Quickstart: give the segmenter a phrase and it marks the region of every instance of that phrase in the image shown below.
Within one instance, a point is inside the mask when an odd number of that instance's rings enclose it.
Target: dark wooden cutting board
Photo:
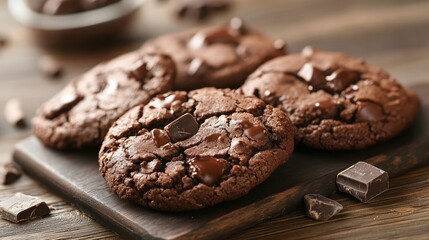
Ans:
[[[365,161],[386,170],[392,178],[419,165],[429,163],[429,85],[415,87],[422,100],[422,109],[417,120],[413,126],[391,141],[366,150],[339,152],[334,153],[304,149],[297,150],[286,164],[282,166],[265,182],[257,187],[243,198],[198,211],[183,213],[166,213],[153,211],[119,199],[107,187],[98,171],[97,158],[97,150],[82,152],[60,152],[45,148],[35,137],[31,137],[17,144],[14,153],[14,159],[23,167],[26,172],[42,182],[101,223],[109,227],[126,238],[143,239],[158,238],[162,239],[217,238],[228,235],[238,230],[249,227],[267,219],[287,212],[301,206],[303,195],[310,193],[320,193],[328,196],[336,191],[335,177],[338,172],[358,161]]]

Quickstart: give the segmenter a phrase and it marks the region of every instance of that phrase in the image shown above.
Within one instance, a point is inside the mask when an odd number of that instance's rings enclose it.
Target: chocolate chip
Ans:
[[[207,66],[201,58],[194,58],[190,64],[189,63],[188,74],[191,76],[197,76],[202,75],[206,72],[207,68]]]
[[[0,164],[0,183],[4,185],[7,185],[11,184],[17,180],[21,177],[21,171],[19,167],[15,164],[11,162],[10,163],[2,164]]]
[[[339,173],[337,176],[336,181],[338,187],[340,191],[347,193],[353,196],[362,202],[367,202],[389,189],[389,178],[388,173],[380,169],[365,162],[361,161]]]
[[[82,98],[81,96],[80,96],[74,92],[71,92],[67,94],[62,94],[57,98],[52,99],[49,104],[47,104],[44,110],[44,114],[47,118],[52,119],[56,117],[62,113],[69,110],[79,102]]]
[[[311,57],[314,53],[316,51],[313,47],[309,46],[307,46],[303,48],[301,52],[305,57]]]
[[[21,101],[15,98],[8,100],[5,105],[4,114],[4,115],[7,122],[14,126],[21,127],[25,126],[25,115],[23,110],[22,109]]]
[[[278,50],[282,50],[286,51],[286,42],[282,39],[276,39],[273,44],[274,44],[274,48]]]
[[[235,17],[231,19],[229,25],[231,30],[235,33],[241,34],[245,33],[245,27],[244,23],[242,19],[238,17]]]
[[[151,132],[152,138],[153,138],[155,143],[157,147],[161,147],[171,142],[166,132],[162,130],[158,129],[153,129]]]
[[[128,70],[129,70],[129,76],[139,81],[142,81],[145,77],[147,72],[146,67],[146,62],[142,60],[140,60],[132,64]]]
[[[227,43],[231,44],[238,45],[239,41],[236,37],[232,35],[230,31],[229,32],[227,28],[221,27],[212,27],[214,28],[210,28],[202,30],[196,33],[189,41],[187,46],[191,49],[198,49],[204,46],[213,44],[218,43]]]
[[[325,197],[319,194],[308,194],[304,196],[304,197],[307,215],[311,218],[315,219],[316,220],[327,220],[329,219],[338,213],[343,209],[343,206],[339,203],[331,199]]]
[[[208,186],[214,186],[221,178],[223,174],[226,169],[226,162],[224,159],[220,159],[206,156],[207,157],[203,157],[198,156],[188,160],[190,167],[192,177],[196,177],[200,181]]]
[[[159,159],[155,159],[149,162],[144,161],[140,164],[141,168],[140,172],[147,174],[153,173],[154,172],[158,170],[159,170],[162,165],[162,163]]]
[[[180,141],[188,138],[194,135],[198,132],[199,126],[198,122],[195,119],[191,114],[187,113],[186,113],[166,126],[165,125],[165,130],[166,130],[171,140],[174,142]]]
[[[43,75],[44,75],[50,78],[57,78],[61,76],[63,72],[63,68],[61,64],[54,58],[51,56],[45,55],[47,56],[43,56],[39,61],[39,68]]]
[[[6,38],[0,35],[0,47],[2,47],[6,46],[7,42]]]
[[[264,126],[259,125],[255,125],[248,120],[247,119],[243,119],[243,120],[238,121],[238,123],[244,130],[244,135],[254,140],[264,140],[268,135],[268,133]]]
[[[326,77],[327,84],[329,88],[333,90],[333,92],[338,93],[340,92],[352,84],[356,82],[360,79],[360,74],[359,72],[343,68],[342,68],[333,72],[333,73]]]
[[[17,223],[41,217],[49,214],[50,210],[47,204],[43,201],[36,197],[31,196],[20,193],[16,193],[15,195],[4,201],[0,202],[0,209],[2,218],[12,222]]]
[[[324,73],[320,70],[316,68],[310,63],[305,63],[301,68],[297,74],[300,77],[304,80],[305,80],[308,85],[312,87],[311,90],[316,91],[320,89],[324,89],[326,86],[326,82]]]
[[[158,96],[152,99],[148,104],[149,107],[158,109],[165,108],[170,108],[174,102],[175,102],[178,100],[182,100],[182,99],[179,95],[175,94],[171,94],[166,96],[164,95]]]
[[[357,111],[355,117],[357,122],[358,122],[379,121],[383,119],[384,115],[383,110],[380,105],[367,101],[358,101],[357,104]]]

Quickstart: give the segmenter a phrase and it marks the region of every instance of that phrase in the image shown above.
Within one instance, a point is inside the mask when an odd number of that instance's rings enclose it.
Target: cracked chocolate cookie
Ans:
[[[248,75],[254,71],[258,66],[266,61],[278,56],[285,54],[286,49],[286,45],[284,41],[279,39],[275,40],[245,26],[242,20],[238,18],[233,18],[228,25],[208,27],[205,28],[193,29],[183,32],[163,36],[150,41],[142,46],[144,51],[158,51],[163,52],[171,56],[176,64],[178,74],[175,81],[175,88],[179,90],[190,90],[203,87],[236,88],[242,84]]]
[[[226,89],[204,88],[187,93],[181,91],[171,92],[158,96],[146,105],[141,105],[132,109],[114,123],[106,136],[99,154],[100,171],[111,189],[121,198],[133,201],[141,205],[164,211],[181,211],[199,209],[225,201],[239,198],[247,193],[254,187],[262,182],[280,165],[287,161],[293,150],[293,126],[289,118],[283,111],[266,104],[256,97],[241,95],[237,91]]]
[[[82,76],[72,82],[50,100],[41,106],[33,120],[33,130],[36,136],[46,145],[57,149],[74,148],[80,148],[100,145],[111,124],[129,109],[141,103],[146,103],[154,96],[171,90],[175,73],[175,65],[168,56],[161,54],[142,54],[138,52],[133,52],[121,56],[109,62],[98,65]]]
[[[418,113],[419,101],[416,95],[399,84],[395,79],[382,69],[371,66],[361,59],[356,59],[343,54],[318,50],[307,46],[300,54],[295,54],[275,59],[263,65],[251,75],[242,87],[243,92],[247,95],[255,95],[270,104],[283,110],[290,115],[292,121],[296,127],[296,144],[302,144],[316,148],[330,150],[339,150],[362,149],[391,138],[398,134],[412,123]]]

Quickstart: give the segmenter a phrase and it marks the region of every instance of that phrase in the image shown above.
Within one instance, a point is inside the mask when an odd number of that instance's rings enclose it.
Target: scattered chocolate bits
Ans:
[[[25,115],[23,110],[22,109],[22,105],[20,100],[16,98],[15,98],[8,100],[5,105],[4,114],[6,121],[12,125],[17,127],[21,127],[25,126]]]
[[[343,206],[339,203],[333,200],[323,196],[319,194],[308,194],[304,196],[304,197],[307,215],[311,218],[315,219],[316,220],[327,220],[329,219],[338,213],[343,209]]]
[[[16,193],[15,195],[8,199],[0,202],[0,209],[2,218],[12,222],[17,223],[41,217],[49,214],[50,210],[47,204],[43,201],[36,197],[31,196],[20,193]]]
[[[50,78],[60,78],[63,73],[63,66],[54,58],[52,56],[46,55],[47,56],[43,56],[39,61],[39,68],[43,75]]]
[[[389,189],[389,178],[388,173],[380,169],[365,162],[360,161],[354,165],[346,169],[338,174],[336,181],[338,187],[340,191],[347,193],[353,196],[362,202],[367,202]]]
[[[198,132],[199,126],[198,122],[195,119],[191,114],[187,113],[186,113],[166,126],[165,125],[165,130],[166,130],[171,140],[174,142],[180,141],[188,138],[192,136]]]
[[[21,177],[21,169],[15,164],[11,162],[4,164],[0,164],[0,183],[4,185],[8,185],[13,183]]]
[[[230,5],[230,0],[173,0],[172,3],[177,16],[181,18],[187,18],[197,20],[201,20],[205,19],[210,16],[214,12],[218,12],[227,9]]]
[[[0,48],[6,46],[7,42],[6,38],[0,35]]]

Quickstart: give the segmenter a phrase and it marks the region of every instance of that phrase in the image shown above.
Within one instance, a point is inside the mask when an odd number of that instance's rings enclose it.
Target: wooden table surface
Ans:
[[[291,52],[298,51],[305,45],[312,45],[319,48],[340,51],[365,58],[371,63],[385,68],[406,85],[429,83],[429,0],[381,0],[375,1],[313,0],[288,1],[284,0],[237,0],[233,9],[227,13],[219,15],[204,23],[209,24],[221,23],[233,16],[242,16],[246,23],[274,36],[286,39]],[[161,34],[186,28],[195,24],[191,21],[178,21],[170,13],[171,9],[161,1],[150,0],[145,3],[131,29],[130,33],[124,36],[115,44],[90,50],[55,50],[38,47],[24,28],[14,21],[7,11],[6,1],[0,1],[0,36],[7,37],[7,47],[0,47],[0,162],[10,161],[13,144],[31,134],[31,128],[16,129],[5,122],[3,114],[4,104],[8,99],[16,97],[21,99],[29,122],[37,106],[49,98],[71,80],[95,64],[136,48],[147,39]],[[343,194],[337,194],[332,197],[344,205],[344,211],[328,222],[318,222],[305,217],[303,209],[271,220],[236,234],[231,238],[238,239],[305,239],[309,238],[328,239],[344,238],[353,239],[389,239],[393,238],[414,239],[429,239],[429,165],[391,180],[391,189],[371,203],[363,204]],[[39,196],[44,199],[55,209],[49,217],[17,225],[0,219],[0,238],[15,239],[119,239],[116,234],[88,217],[38,183],[24,175],[19,181],[10,186],[0,186],[0,201],[17,192]],[[63,63],[66,71],[63,78],[56,80],[46,79],[39,72],[37,66],[38,59],[45,54],[53,55]]]

